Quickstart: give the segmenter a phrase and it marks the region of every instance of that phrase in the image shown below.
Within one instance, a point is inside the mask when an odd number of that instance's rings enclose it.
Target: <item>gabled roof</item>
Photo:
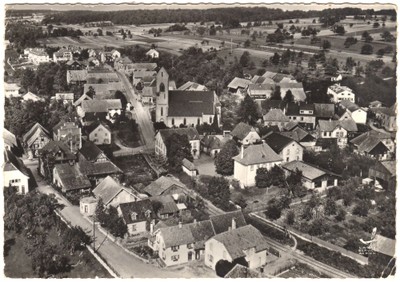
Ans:
[[[61,120],[58,124],[54,126],[52,130],[54,131],[52,132],[55,132],[62,128],[62,127],[66,129],[67,128],[79,128],[79,127],[75,122],[71,122],[63,121]]]
[[[346,91],[350,92],[354,94],[353,91],[353,90],[346,86],[343,86],[337,83],[338,84],[336,84],[329,86],[329,90],[330,89],[336,93],[339,94]]]
[[[271,78],[255,75],[251,80],[251,83],[256,84],[268,84],[273,85],[275,83],[273,79]]]
[[[73,190],[80,189],[84,189],[91,188],[91,184],[90,181],[86,175],[81,173],[81,171],[79,171],[75,165],[71,165],[67,163],[63,163],[65,164],[56,164],[55,166],[55,170],[56,170],[58,174],[63,187],[65,189],[68,191]]]
[[[295,81],[295,79],[292,75],[288,74],[278,73],[267,71],[263,74],[263,76],[261,77],[273,79],[274,82],[279,83],[283,81]]]
[[[80,105],[81,105],[82,101],[85,100],[91,100],[93,99],[84,93],[81,97],[80,97],[74,102],[74,106],[76,106],[76,107]]]
[[[28,100],[37,101],[43,101],[43,98],[42,98],[35,94],[31,92],[29,92],[23,95],[23,100],[28,101]]]
[[[38,123],[36,123],[23,137],[23,142],[28,145],[29,148],[32,144],[39,136],[44,135],[50,138],[50,133],[42,126]]]
[[[26,176],[29,177],[29,170],[24,164],[21,159],[17,158],[11,151],[7,150],[4,151],[5,156],[4,160],[5,162],[3,166],[3,171],[14,171],[18,170],[19,171]]]
[[[155,63],[133,63],[132,65],[132,69],[136,69],[134,70],[141,69],[145,69],[151,71],[156,69],[157,68],[157,64]]]
[[[258,91],[262,91],[266,93],[272,93],[272,92],[274,88],[274,84],[250,84],[249,83],[248,88],[249,93],[258,92]]]
[[[372,130],[364,133],[349,141],[356,146],[357,146],[357,150],[361,152],[366,152],[368,153],[377,146],[381,141],[384,146],[384,144],[381,140],[391,139],[391,138],[390,134],[388,134]]]
[[[361,108],[356,104],[348,100],[342,100],[341,102],[340,100],[340,105],[345,108],[349,110],[351,112],[353,112],[359,109],[363,110],[364,112],[365,110]]]
[[[282,168],[286,169],[290,171],[294,171],[297,169],[301,171],[302,171],[302,176],[310,180],[314,180],[324,175],[332,175],[338,177],[340,177],[339,176],[333,173],[323,169],[304,162],[302,161],[291,161],[293,162],[289,162],[282,165]]]
[[[263,117],[264,122],[268,122],[272,121],[277,122],[288,122],[290,121],[288,117],[286,116],[285,115],[281,109],[270,109]]]
[[[175,117],[200,117],[203,115],[215,115],[215,108],[214,91],[208,91],[170,90],[169,93],[169,103],[168,116]]]
[[[187,169],[191,171],[195,171],[196,170],[196,166],[191,162],[185,158],[182,161],[182,165],[187,168]]]
[[[251,82],[250,80],[242,78],[235,77],[228,85],[227,87],[230,88],[234,89],[243,88],[243,89],[248,87],[248,86]]]
[[[87,76],[88,72],[87,70],[67,70],[67,72],[71,81],[85,81],[87,80]]]
[[[297,142],[308,142],[315,141],[316,139],[316,138],[307,132],[307,131],[300,127],[296,127],[291,131],[280,132],[279,134],[280,134],[287,137],[292,139]]]
[[[156,71],[150,71],[146,69],[136,69],[132,72],[133,78],[138,78],[151,77],[155,77],[157,73]]]
[[[111,132],[111,130],[107,124],[101,121],[95,121],[89,125],[85,127],[85,132],[86,130],[87,134],[89,134],[99,127],[101,126],[105,128],[107,131]]]
[[[93,163],[89,161],[83,159],[78,161],[77,165],[82,173],[88,176],[99,176],[117,174],[123,173],[122,172],[115,164],[110,161],[97,162]]]
[[[195,140],[199,140],[199,134],[196,129],[192,127],[187,127],[189,128],[180,128],[162,129],[157,132],[161,135],[161,137],[164,142],[165,143],[170,136],[174,134],[182,135],[186,135],[188,137],[189,141]]]
[[[149,218],[147,217],[146,216],[146,212],[150,212],[149,216],[150,218],[154,218],[155,216],[151,200],[149,199],[145,199],[143,200],[134,202],[122,203],[119,206],[125,224],[130,224],[132,223],[145,221]],[[132,213],[136,214],[136,219],[132,218]]]
[[[297,142],[292,139],[278,133],[273,132],[264,138],[265,142],[278,154],[287,146],[293,142]]]
[[[177,89],[178,90],[184,91],[185,90],[190,91],[206,91],[208,90],[206,86],[196,83],[197,82],[188,81]]]
[[[104,154],[102,150],[96,146],[93,142],[89,141],[85,141],[82,145],[81,149],[79,151],[82,155],[87,161],[94,161],[100,156],[98,155]]]
[[[336,127],[340,126],[346,130],[347,131],[351,132],[355,132],[358,130],[357,125],[352,119],[349,119],[345,120],[329,120],[331,121],[323,120],[319,120],[318,124],[319,126],[321,131],[325,131],[329,132],[333,131]]]
[[[232,226],[232,221],[235,220],[236,224],[236,228],[238,228],[247,225],[247,223],[241,210],[236,210],[238,211],[233,211],[229,212],[219,215],[211,216],[210,219],[216,234],[220,234],[220,233],[228,231]]]
[[[274,151],[269,145],[265,144],[258,144],[256,145],[251,145],[245,149],[244,150],[243,155],[243,159],[241,156],[241,152],[240,154],[232,158],[236,161],[244,165],[263,164],[263,163],[276,162],[282,161],[281,157],[276,153]]]
[[[314,113],[317,118],[332,118],[335,114],[335,106],[334,104],[322,103],[315,103],[314,105],[315,109],[315,113]]]
[[[381,164],[390,172],[392,176],[395,176],[396,174],[396,161],[381,161]]]
[[[283,130],[290,131],[294,129],[299,126],[298,122],[293,121],[289,121],[288,123],[283,126]]]
[[[46,152],[55,154],[61,151],[62,152],[65,154],[65,159],[69,160],[73,160],[75,159],[75,155],[71,152],[69,147],[63,142],[62,141],[58,141],[50,140],[41,150],[41,152]]]
[[[92,192],[95,196],[98,199],[102,199],[104,204],[106,205],[111,201],[123,190],[133,195],[130,191],[117,181],[113,178],[110,176],[108,176],[102,180],[96,187]]]
[[[286,115],[289,116],[314,116],[314,110],[315,112],[314,105],[315,104],[307,104],[302,102],[298,103],[290,102],[292,103],[288,103],[286,109]],[[309,114],[301,113],[301,109],[302,110],[312,111],[312,114]]]
[[[127,57],[120,57],[116,59],[115,62],[115,63],[119,63],[124,65],[127,64],[132,64],[133,62]]]
[[[255,128],[250,125],[243,122],[241,122],[235,126],[231,133],[232,136],[238,138],[239,140],[243,140],[251,131],[256,131]]]
[[[246,256],[245,251],[254,248],[256,252],[260,252],[268,249],[269,245],[264,237],[259,230],[251,225],[246,225],[217,235],[213,237],[213,239],[223,244],[232,260],[242,257]]]
[[[14,83],[10,83],[4,82],[4,87],[7,92],[7,90],[12,91],[10,90],[18,91],[22,88],[21,87]]]
[[[281,90],[281,97],[284,98],[288,90],[290,90],[291,91],[295,101],[302,101],[306,100],[306,95],[304,91],[302,83],[294,83],[282,82],[278,84],[280,86]]]
[[[3,137],[4,143],[10,146],[10,147],[15,146],[17,147],[18,146],[16,138],[14,134],[13,134],[5,128],[3,128]]]
[[[105,113],[112,109],[122,109],[121,99],[116,99],[98,100],[94,99],[92,100],[83,100],[81,105],[84,112],[89,113],[101,113],[99,112]]]
[[[156,201],[161,203],[162,205],[160,209],[156,212],[159,213],[161,215],[169,214],[173,214],[179,212],[179,209],[174,199],[171,195],[162,195],[158,196],[155,196],[150,198],[151,201],[154,202]]]
[[[143,189],[143,191],[152,196],[158,196],[162,194],[168,189],[172,187],[185,187],[185,185],[177,179],[175,177],[165,176],[161,176],[161,177],[151,183]]]
[[[56,93],[55,96],[56,100],[69,100],[73,101],[74,99],[74,93]]]

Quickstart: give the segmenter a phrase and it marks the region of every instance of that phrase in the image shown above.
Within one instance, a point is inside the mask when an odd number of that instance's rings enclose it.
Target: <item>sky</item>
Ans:
[[[224,1],[209,1],[205,4],[186,4],[189,2],[194,3],[197,1],[174,1],[173,4],[143,4],[143,0],[141,4],[127,4],[126,2],[123,4],[110,4],[114,1],[92,1],[88,0],[79,2],[88,4],[67,4],[61,5],[54,1],[45,1],[47,4],[13,4],[19,2],[23,3],[24,1],[13,0],[5,2],[13,2],[14,3],[7,5],[7,8],[20,9],[44,9],[65,11],[66,10],[84,10],[89,9],[93,11],[111,11],[120,10],[143,9],[197,9],[220,8],[236,6],[263,6],[271,8],[279,8],[285,10],[320,10],[328,8],[347,7],[356,7],[364,9],[373,9],[378,10],[382,9],[395,8],[394,4],[380,4],[372,3],[366,4],[373,1],[363,0],[363,4],[352,3],[348,3],[340,5],[336,3],[330,4],[325,3],[315,4],[317,3],[303,4],[295,3],[295,0],[293,4],[289,3],[283,4],[274,2],[266,4],[266,1],[235,1],[235,5],[231,3],[234,1]],[[157,3],[157,1],[145,1],[148,3]],[[73,1],[62,1],[65,2],[73,3]],[[111,3],[109,4],[95,4],[98,3]],[[42,1],[29,1],[39,3]],[[162,1],[171,3],[173,1]],[[48,4],[50,2],[55,4]]]

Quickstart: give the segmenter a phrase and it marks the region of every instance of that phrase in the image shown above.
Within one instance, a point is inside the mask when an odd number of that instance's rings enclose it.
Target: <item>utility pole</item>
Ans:
[[[93,221],[93,251],[96,252],[95,243],[95,223],[96,219],[94,216]]]
[[[232,54],[232,37],[231,40],[231,49],[230,53]]]

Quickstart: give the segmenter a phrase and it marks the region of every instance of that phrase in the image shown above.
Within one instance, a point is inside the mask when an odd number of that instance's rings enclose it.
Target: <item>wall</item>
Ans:
[[[283,163],[286,162],[290,162],[296,160],[300,160],[300,162],[303,158],[303,147],[299,144],[296,142],[292,142],[282,150],[279,155],[283,159]]]
[[[111,134],[105,127],[101,126],[99,126],[89,134],[89,140],[93,142],[97,145],[107,144],[111,144]]]
[[[163,249],[163,246],[165,246],[162,236],[158,232],[157,237],[158,237],[160,241],[159,246],[159,256],[162,261],[168,266],[177,265],[188,262],[188,256],[189,252],[192,252],[192,260],[195,260],[195,251],[192,243],[192,248],[189,249],[186,244],[182,245],[180,245],[178,250],[174,251],[173,252],[171,248],[172,247]],[[172,261],[172,256],[179,256],[178,260],[174,261],[173,259]]]
[[[250,186],[254,186],[255,184],[255,178],[257,169],[263,167],[267,168],[268,170],[272,168],[274,165],[278,165],[282,162],[280,161],[276,162],[272,162],[261,164],[252,165],[246,166],[236,161],[234,163],[234,178],[240,181],[241,184],[248,187]]]
[[[355,110],[357,111],[352,112],[351,116],[356,123],[365,124],[367,120],[367,112],[361,109]]]
[[[190,171],[189,169],[182,165],[183,172],[184,172],[190,176],[192,176],[190,177],[196,176],[196,171]]]
[[[27,194],[29,191],[29,187],[28,183],[29,177],[17,170],[13,171],[3,171],[3,179],[4,187],[9,187],[10,183],[17,188],[18,194]],[[11,180],[15,180],[18,182],[11,183]]]
[[[130,235],[135,235],[144,232],[146,232],[146,221],[141,221],[143,222],[138,222],[132,223],[127,225],[128,233]]]
[[[218,241],[212,238],[207,241],[206,240],[205,246],[204,261],[205,265],[215,270],[215,266],[218,261],[223,259],[228,261],[232,263],[232,259],[226,249],[224,245]]]
[[[124,190],[122,190],[121,192],[112,199],[112,201],[107,204],[107,207],[111,205],[112,206],[117,207],[119,204],[124,203],[133,202],[137,201],[138,198]]]
[[[254,269],[262,266],[266,264],[267,260],[267,250],[262,251],[258,252],[255,252],[255,248],[252,248],[252,249],[244,251],[246,254],[246,260],[248,261],[250,270],[251,269]]]
[[[244,145],[252,144],[256,142],[261,139],[259,135],[256,131],[251,131],[246,137],[241,140],[241,143]]]

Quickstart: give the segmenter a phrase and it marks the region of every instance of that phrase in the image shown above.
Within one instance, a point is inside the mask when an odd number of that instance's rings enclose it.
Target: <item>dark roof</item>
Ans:
[[[39,136],[44,135],[48,137],[50,137],[49,132],[42,126],[38,123],[37,123],[23,136],[23,140],[26,145],[31,146],[32,144]]]
[[[265,142],[278,154],[289,144],[296,141],[288,137],[282,135],[278,133],[273,132],[264,138]]]
[[[82,109],[84,112],[91,113],[107,112],[112,109],[122,109],[121,99],[113,99],[99,100],[93,99],[91,100],[83,100],[81,104]]]
[[[199,134],[196,129],[192,127],[187,127],[189,128],[177,128],[165,129],[161,129],[158,131],[162,138],[164,142],[165,143],[169,137],[173,135],[173,134],[184,135],[188,136],[189,141],[194,140],[198,140],[200,139]]]
[[[241,122],[235,126],[231,133],[232,136],[238,138],[239,140],[243,140],[251,131],[255,131],[254,127],[253,127],[250,125],[243,122]]]
[[[212,216],[211,215],[210,220],[214,228],[216,234],[219,234],[223,232],[228,231],[231,226],[232,228],[232,220],[235,220],[236,224],[236,228],[238,228],[247,225],[246,221],[243,214],[241,210],[236,211],[228,212],[227,213],[219,215]]]
[[[20,159],[15,156],[11,151],[7,150],[3,153],[5,153],[5,162],[3,167],[3,171],[13,171],[17,170],[29,177],[29,170]]]
[[[271,109],[279,109],[283,110],[285,106],[285,103],[281,100],[267,100],[263,101],[263,109],[266,109],[264,110],[269,111]]]
[[[337,139],[335,138],[318,138],[316,142],[316,146],[320,146],[323,149],[329,149],[332,145],[337,144]]]
[[[130,193],[128,188],[126,188],[120,183],[110,176],[108,176],[100,182],[92,192],[96,197],[97,199],[101,198],[102,199],[104,204],[108,204],[117,195],[123,190],[128,191],[126,192]]]
[[[228,86],[226,87],[234,89],[242,88],[246,88],[251,82],[250,80],[242,78],[236,77],[228,84]]]
[[[71,152],[69,147],[63,142],[62,141],[58,141],[50,140],[41,150],[41,152],[46,152],[55,154],[61,151],[65,154],[65,159],[69,160],[73,160],[75,159],[75,155]]]
[[[79,128],[79,127],[75,122],[71,122],[61,121],[56,125],[54,126],[52,130],[54,131],[52,132],[54,132],[58,131],[61,127],[72,128]]]
[[[111,131],[111,130],[109,126],[105,123],[101,121],[95,121],[90,124],[91,125],[85,126],[85,130],[87,134],[89,134],[99,127],[101,125],[105,127],[110,133]]]
[[[161,177],[151,183],[146,187],[142,191],[152,196],[158,196],[162,194],[168,189],[172,187],[185,187],[185,185],[179,181],[179,180],[174,177],[166,176],[161,176]]]
[[[78,164],[77,165],[79,166],[79,170],[84,174],[88,176],[105,175],[109,175],[122,173],[122,172],[115,164],[110,161],[97,162],[93,163],[85,160],[79,160]]]
[[[271,109],[263,116],[264,122],[288,122],[290,121],[288,117],[286,116],[285,115],[281,109]]]
[[[314,104],[315,112],[316,113],[314,113],[317,118],[332,118],[335,114],[335,106],[334,104],[320,103],[316,103]]]
[[[168,116],[174,117],[199,117],[204,114],[209,115],[214,115],[215,111],[214,102],[214,91],[188,91],[173,90],[169,92],[169,101]]]
[[[161,203],[163,205],[162,206],[158,211],[159,214],[162,215],[167,214],[171,214],[179,212],[179,207],[178,209],[176,202],[175,204],[174,198],[170,195],[162,195],[160,196],[155,196],[150,198],[151,201],[154,202],[156,201]]]
[[[315,115],[314,110],[315,112],[314,105],[315,104],[297,103],[288,103],[287,106],[286,111],[286,115],[289,116],[294,116],[292,115],[299,116],[303,116],[301,115],[308,116],[313,116]],[[311,114],[303,114],[299,111],[302,110],[310,110],[314,112]]]
[[[93,142],[89,141],[85,141],[82,145],[81,149],[79,151],[84,157],[85,159],[89,161],[93,161],[97,159],[99,155],[103,153],[102,150],[97,147]]]
[[[56,164],[55,167],[61,181],[63,188],[68,191],[79,189],[82,189],[91,188],[91,184],[90,181],[86,175],[81,173],[78,168],[74,165],[71,165],[67,163],[63,163],[65,164]]]
[[[305,130],[300,127],[296,127],[291,131],[280,132],[279,134],[280,134],[287,137],[292,139],[298,142],[306,142],[315,141],[316,138],[310,134]]]
[[[319,120],[318,124],[321,131],[325,131],[329,132],[333,131],[336,127],[340,126],[344,128],[347,131],[351,132],[355,132],[358,130],[357,125],[354,120],[350,119],[346,119],[348,120],[328,120],[330,121],[324,120]]]
[[[314,180],[324,175],[330,175],[338,177],[340,177],[340,176],[334,173],[321,168],[315,166],[304,162],[302,161],[294,161],[283,164],[281,167],[286,169],[290,171],[294,171],[297,169],[301,171],[302,171],[302,177],[304,177],[311,180]]]
[[[365,133],[349,141],[356,146],[357,146],[357,150],[361,152],[365,152],[369,153],[371,151],[383,140],[387,139],[391,139],[390,134],[383,133],[376,131],[372,130],[370,131]],[[383,141],[382,144],[384,145]]]
[[[244,148],[243,157],[242,159],[241,155],[241,151],[237,156],[233,157],[234,160],[244,165],[247,165],[260,164],[272,162],[278,162],[282,161],[281,157],[267,144],[259,144],[255,145],[251,145],[245,149]]]
[[[133,202],[125,203],[121,203],[119,206],[125,224],[129,224],[137,222],[145,221],[149,218],[146,217],[146,212],[149,211],[150,213],[150,218],[154,218],[155,216],[151,200],[149,199],[144,199],[144,200]],[[135,219],[131,216],[134,212],[136,215],[136,219]]]
[[[351,112],[353,112],[361,108],[356,104],[348,100],[342,100],[341,102],[340,100],[340,105],[345,108],[349,110]]]

